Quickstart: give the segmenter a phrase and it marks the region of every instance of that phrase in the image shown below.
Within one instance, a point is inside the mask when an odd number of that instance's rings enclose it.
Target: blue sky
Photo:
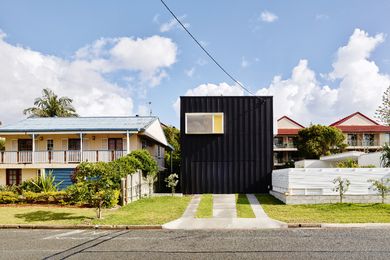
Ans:
[[[151,101],[153,111],[163,122],[178,125],[177,109],[174,105],[180,95],[197,94],[243,94],[235,84],[215,66],[181,28],[169,25],[172,18],[158,0],[140,1],[13,1],[2,0],[0,4],[0,29],[2,33],[0,48],[0,70],[0,89],[7,100],[0,111],[0,120],[6,123],[22,118],[21,109],[32,104],[34,97],[39,96],[41,87],[51,87],[57,92],[74,98],[81,115],[144,114],[147,102]],[[181,1],[165,0],[171,9],[186,23],[189,29],[227,70],[254,93],[275,95],[275,117],[286,114],[306,124],[310,122],[329,123],[333,120],[358,110],[371,116],[379,104],[382,93],[389,85],[390,66],[389,17],[390,1],[204,1]],[[132,53],[136,39],[140,40],[138,47],[147,53],[154,53],[148,61],[130,55],[126,59],[110,56],[113,49],[123,43],[118,56]],[[104,39],[98,54],[95,42],[100,39]],[[155,48],[162,40],[165,44],[159,53]],[[347,53],[338,52],[343,46],[347,49]],[[106,58],[111,62],[98,63]],[[90,62],[79,65],[80,60]],[[149,45],[145,40],[152,38]],[[89,93],[95,93],[88,100]]]

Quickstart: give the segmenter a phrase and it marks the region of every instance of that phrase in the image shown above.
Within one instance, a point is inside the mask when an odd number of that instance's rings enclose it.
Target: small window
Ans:
[[[161,150],[161,146],[157,145],[157,156],[160,157],[161,157],[161,153],[162,155]]]
[[[73,151],[71,150],[77,151],[81,149],[80,140],[81,139],[68,139],[68,150],[69,150]]]
[[[186,134],[224,134],[224,117],[223,113],[186,113],[185,116],[186,130]]]
[[[53,144],[53,140],[47,140],[47,151],[53,151],[53,146],[54,148]]]
[[[7,169],[6,172],[6,185],[17,185],[21,184],[22,175],[21,174],[21,169]]]

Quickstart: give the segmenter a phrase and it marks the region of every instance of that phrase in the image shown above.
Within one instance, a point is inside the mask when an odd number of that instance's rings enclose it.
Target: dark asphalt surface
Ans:
[[[390,259],[390,229],[354,229],[298,229],[243,231],[177,231],[155,230],[40,230],[15,229],[0,230],[0,259],[129,259]]]

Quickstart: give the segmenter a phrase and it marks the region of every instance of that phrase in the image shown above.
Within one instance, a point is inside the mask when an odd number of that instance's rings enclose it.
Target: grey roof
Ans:
[[[157,120],[157,117],[151,116],[137,116],[127,117],[83,117],[61,118],[30,118],[8,125],[0,127],[0,133],[25,132],[40,132],[63,131],[138,131],[143,130],[149,126],[153,121]]]

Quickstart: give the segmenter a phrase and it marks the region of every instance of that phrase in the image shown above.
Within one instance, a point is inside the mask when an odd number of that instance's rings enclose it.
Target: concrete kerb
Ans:
[[[0,224],[0,229],[90,229],[111,230],[161,230],[163,226],[159,225],[44,225],[24,224],[2,224],[1,226]]]

